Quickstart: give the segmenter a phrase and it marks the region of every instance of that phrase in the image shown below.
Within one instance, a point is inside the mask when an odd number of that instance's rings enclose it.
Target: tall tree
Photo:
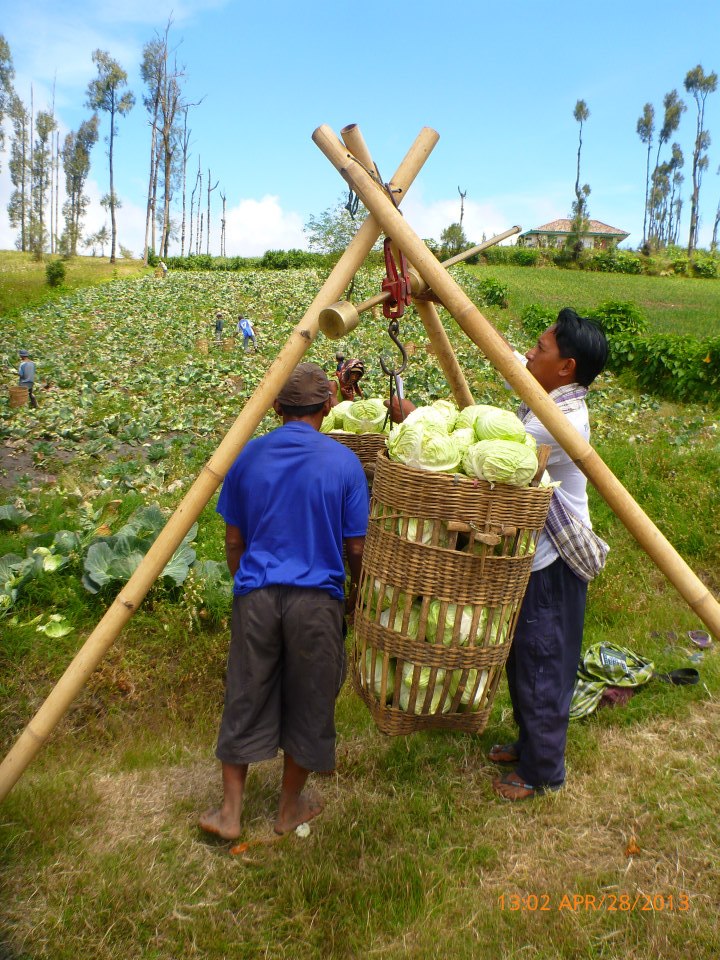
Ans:
[[[115,60],[105,51],[95,50],[92,57],[98,71],[98,77],[89,84],[87,90],[87,106],[94,111],[101,110],[108,113],[110,119],[109,148],[108,152],[109,162],[109,190],[111,222],[111,247],[110,262],[115,263],[117,232],[115,211],[118,205],[114,187],[114,139],[117,132],[115,124],[116,117],[126,115],[133,107],[135,99],[131,91],[122,92],[127,85],[127,74]]]
[[[82,219],[89,204],[89,198],[83,193],[90,168],[90,154],[99,137],[99,116],[95,112],[90,119],[83,122],[77,132],[69,132],[65,139],[62,153],[65,182],[66,201],[63,205],[63,214],[65,222],[65,228],[62,245],[65,252],[76,256],[78,243],[81,233]]]
[[[643,144],[647,144],[645,198],[642,245],[644,246],[647,240],[647,226],[648,206],[650,183],[650,157],[654,133],[654,109],[651,103],[644,104],[643,113],[637,122],[636,130]]]
[[[682,115],[686,109],[686,105],[678,95],[677,90],[673,89],[663,97],[664,116],[662,126],[659,132],[654,171],[651,177],[651,184],[662,179],[660,156],[663,148],[670,140],[674,132],[678,129]],[[653,194],[652,189],[649,201],[649,218],[647,234],[649,243],[655,246],[662,245],[657,219],[660,210],[656,208],[655,202],[661,197],[658,193]]]
[[[157,147],[161,92],[166,59],[167,41],[167,29],[164,39],[157,36],[143,47],[143,56],[141,66],[141,76],[147,88],[143,96],[143,103],[150,118],[151,135],[150,154],[150,167],[149,171],[143,261],[147,265],[151,226],[154,222],[156,189],[157,179],[156,175],[158,155]]]
[[[334,207],[330,207],[317,216],[311,214],[304,225],[303,230],[308,239],[308,246],[311,251],[322,253],[333,253],[342,252],[353,238],[367,216],[367,210],[361,205],[353,215],[350,211],[351,202],[344,196],[340,196]]]
[[[35,131],[36,137],[32,150],[31,170],[32,190],[32,198],[30,214],[30,249],[37,259],[41,258],[47,242],[46,207],[48,201],[49,183],[51,172],[51,151],[50,146],[51,136],[56,126],[53,116],[47,111],[39,111],[36,118]]]
[[[207,219],[206,223],[207,237],[207,245],[206,252],[208,256],[210,253],[210,229],[211,207],[211,193],[218,187],[219,181],[217,181],[213,187],[210,186],[211,182],[211,172],[209,167],[208,169],[207,198]]]
[[[0,33],[0,152],[4,147],[4,119],[6,114],[10,112],[14,91],[13,84],[14,70],[10,48],[4,36]]]
[[[696,105],[696,134],[693,151],[692,174],[692,186],[689,237],[688,242],[688,256],[697,248],[699,224],[699,198],[702,175],[708,165],[707,150],[710,144],[710,133],[704,129],[704,117],[706,100],[709,94],[716,90],[718,79],[717,74],[713,72],[706,75],[701,65],[698,64],[695,68],[689,71],[684,81],[685,90],[692,95]]]
[[[30,117],[26,108],[18,96],[14,94],[9,107],[9,115],[12,125],[12,132],[9,167],[11,181],[14,188],[7,209],[11,226],[19,230],[16,246],[23,252],[27,252],[29,248],[31,157],[30,128]]]
[[[587,232],[588,216],[587,198],[591,191],[588,184],[580,185],[580,176],[583,124],[589,119],[590,113],[585,100],[578,100],[573,111],[574,118],[579,125],[579,131],[575,191],[575,200],[572,205],[572,218],[571,231],[568,243],[572,250],[574,258],[578,257],[583,247],[583,236]]]

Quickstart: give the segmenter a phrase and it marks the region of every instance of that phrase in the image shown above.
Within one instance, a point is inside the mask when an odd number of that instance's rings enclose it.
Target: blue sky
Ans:
[[[203,102],[190,112],[192,180],[198,163],[220,183],[213,196],[211,252],[219,252],[220,191],[227,196],[227,253],[253,256],[267,249],[306,246],[302,228],[308,217],[333,205],[345,189],[342,179],[311,141],[312,130],[326,122],[338,133],[345,124],[358,123],[383,176],[389,177],[423,125],[437,129],[441,138],[403,206],[407,220],[420,236],[435,237],[460,214],[459,188],[466,192],[464,226],[470,241],[517,224],[527,229],[569,214],[574,188],[578,127],[572,112],[577,99],[585,99],[591,114],[583,129],[582,181],[590,184],[589,216],[630,232],[629,247],[641,242],[644,195],[645,150],[635,131],[645,101],[653,102],[661,125],[663,95],[675,87],[689,105],[676,136],[687,157],[681,242],[687,241],[691,149],[694,138],[695,106],[682,87],[685,74],[697,64],[720,73],[720,3],[701,0],[684,9],[669,0],[601,3],[473,2],[330,2],[200,0],[96,2],[56,0],[0,0],[0,28],[12,50],[18,93],[28,103],[32,84],[36,109],[49,108],[55,90],[55,110],[63,136],[86,118],[85,89],[96,73],[90,56],[96,47],[107,51],[126,69],[138,102],[129,116],[120,120],[116,151],[116,190],[124,204],[118,214],[119,240],[137,254],[142,250],[149,136],[139,71],[143,45],[173,21],[170,38],[186,74],[186,100]],[[720,192],[720,90],[708,99],[705,121],[713,139],[701,195],[701,244],[708,244]],[[97,143],[88,190],[94,202],[86,227],[96,230],[106,219],[96,200],[108,189],[105,143]],[[10,189],[6,153],[0,156],[0,248],[15,242],[5,211]]]

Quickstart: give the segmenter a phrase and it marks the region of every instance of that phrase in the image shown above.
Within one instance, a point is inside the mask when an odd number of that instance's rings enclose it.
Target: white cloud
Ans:
[[[266,195],[259,200],[253,199],[245,199],[226,212],[226,251],[228,256],[258,256],[270,249],[305,249],[306,239],[303,232],[303,219],[298,213],[283,210],[277,196]],[[211,238],[211,250],[217,250],[217,238]]]

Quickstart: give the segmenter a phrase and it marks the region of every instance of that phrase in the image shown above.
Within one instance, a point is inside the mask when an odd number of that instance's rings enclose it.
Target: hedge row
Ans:
[[[490,265],[499,264],[517,266],[546,266],[551,265],[568,268],[602,272],[657,276],[675,275],[711,279],[720,277],[720,255],[697,250],[691,259],[683,248],[669,247],[652,255],[647,255],[614,247],[607,250],[586,250],[576,260],[570,251],[546,248],[534,248],[518,246],[499,246],[488,249],[481,255],[483,262]]]
[[[588,314],[605,332],[610,348],[608,368],[616,374],[632,372],[639,389],[677,401],[706,401],[716,406],[720,401],[720,337],[698,339],[689,336],[647,333],[647,321],[635,304],[630,302],[606,301]],[[531,304],[522,313],[521,320],[527,333],[535,337],[555,321],[557,312],[537,304]]]

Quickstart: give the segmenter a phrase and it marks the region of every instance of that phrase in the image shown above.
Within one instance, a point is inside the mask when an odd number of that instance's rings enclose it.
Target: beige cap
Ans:
[[[316,363],[304,362],[297,365],[278,395],[277,400],[281,405],[295,407],[310,406],[321,403],[327,400],[331,393],[330,383],[324,370]]]

